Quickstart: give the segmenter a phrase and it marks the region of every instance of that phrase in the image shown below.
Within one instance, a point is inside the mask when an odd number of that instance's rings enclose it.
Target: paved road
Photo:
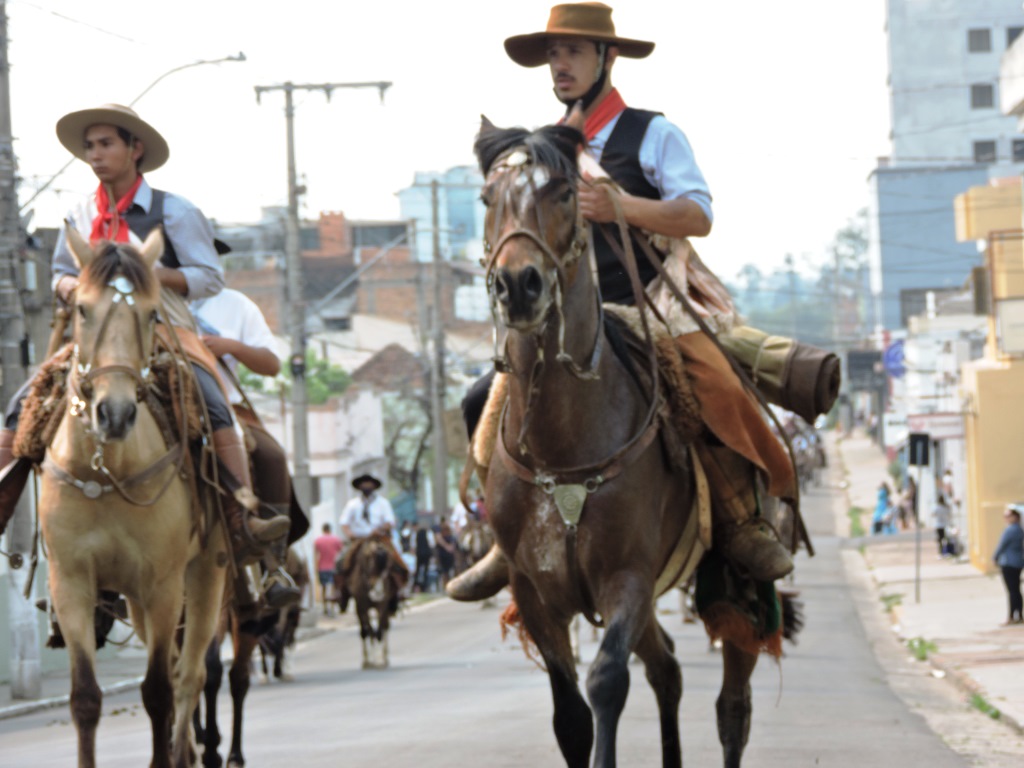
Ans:
[[[247,712],[246,754],[249,767],[370,765],[433,768],[463,764],[542,767],[562,765],[550,727],[551,707],[546,676],[527,661],[515,643],[499,639],[496,610],[441,601],[406,615],[394,628],[391,670],[361,671],[357,633],[348,626],[301,644],[293,658],[294,683],[255,684]],[[800,556],[797,584],[805,601],[807,625],[799,643],[779,667],[765,660],[754,676],[754,723],[745,763],[749,766],[850,766],[943,768],[966,765],[889,689],[858,616],[844,573],[837,540],[832,535],[833,519],[842,502],[835,490],[813,490],[804,503],[819,555],[812,559]],[[702,628],[682,623],[675,598],[662,602],[662,622],[675,637],[684,672],[682,719],[685,761],[692,766],[721,765],[713,709],[721,674],[719,656],[709,652]],[[67,766],[74,763],[75,737],[67,709],[55,709],[0,722],[0,764],[5,768]],[[145,765],[149,758],[148,720],[135,692],[106,697],[98,739],[99,764],[110,767]],[[654,701],[639,664],[631,666],[633,685],[620,730],[620,762],[630,766],[660,766]],[[584,658],[592,658],[595,647],[585,635]],[[229,722],[229,703],[222,704],[222,722]]]

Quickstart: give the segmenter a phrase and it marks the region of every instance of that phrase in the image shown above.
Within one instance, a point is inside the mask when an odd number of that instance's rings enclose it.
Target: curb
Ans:
[[[60,696],[7,706],[0,709],[0,721],[64,705],[70,705],[70,694],[65,694]],[[99,688],[104,696],[119,693],[140,686],[144,678],[140,676],[135,678],[103,686]]]
[[[0,707],[0,721],[25,715],[70,704],[70,693],[59,696]],[[102,695],[107,696],[123,692],[140,686],[144,679],[143,675],[105,685],[100,688]],[[310,641],[337,631],[339,627],[322,627],[318,626],[302,631],[302,638],[296,638],[296,648]],[[408,613],[418,612],[446,602],[440,598],[421,603],[403,610]]]

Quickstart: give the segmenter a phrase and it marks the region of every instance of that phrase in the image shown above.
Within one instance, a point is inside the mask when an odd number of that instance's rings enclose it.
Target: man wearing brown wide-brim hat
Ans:
[[[511,60],[524,67],[549,66],[556,98],[564,104],[571,126],[581,122],[584,151],[580,159],[581,178],[577,201],[581,214],[593,224],[612,224],[617,218],[611,195],[617,194],[626,223],[630,225],[640,280],[655,291],[658,270],[645,258],[639,232],[658,236],[665,247],[656,253],[670,271],[673,258],[679,261],[675,274],[681,274],[684,287],[692,251],[686,238],[707,236],[712,224],[711,195],[686,135],[660,113],[630,108],[612,83],[612,71],[619,57],[642,59],[653,53],[654,43],[618,34],[612,19],[612,8],[599,2],[556,4],[543,31],[511,36],[503,44]],[[757,518],[758,505],[752,488],[756,466],[773,496],[791,496],[794,474],[788,455],[768,427],[757,406],[710,337],[699,331],[697,325],[678,309],[672,314],[684,320],[672,329],[685,361],[708,429],[724,446],[701,454],[717,488],[715,538],[725,555],[762,581],[779,579],[793,568],[788,552]],[[614,250],[622,247],[617,227],[591,227],[600,288],[604,302],[630,304],[634,301],[631,283]],[[448,595],[468,601],[488,597],[507,583],[508,569],[497,548],[480,563],[448,585]],[[463,403],[469,425],[481,412],[488,384],[483,379],[474,386]],[[710,317],[733,309],[724,287]],[[608,184],[591,184],[599,174],[612,178],[619,192],[613,193]],[[719,281],[708,273],[707,285],[720,286]],[[582,119],[569,113],[575,107],[582,107]]]
[[[239,492],[226,499],[224,506],[237,559],[243,564],[262,554],[267,543],[284,537],[292,524],[287,516],[274,514],[263,520],[255,513],[249,473],[249,457],[225,395],[215,376],[216,360],[198,338],[185,300],[214,296],[225,284],[215,248],[212,225],[197,207],[185,198],[152,188],[142,174],[161,167],[169,158],[169,146],[159,131],[129,107],[112,103],[68,113],[56,123],[57,138],[73,155],[90,165],[99,182],[97,189],[69,212],[52,256],[53,290],[62,301],[71,305],[78,282],[79,265],[69,249],[67,228],[73,229],[89,244],[105,241],[140,245],[155,228],[163,228],[165,252],[155,272],[161,286],[161,315],[174,329],[163,326],[158,333],[174,334],[191,359],[196,382],[206,404],[214,448],[224,468],[223,484]],[[11,402],[5,415],[5,429],[0,432],[0,469],[12,463],[15,428],[20,418],[22,392]],[[5,527],[26,479],[19,471],[16,482],[0,482],[0,532]],[[20,466],[24,457],[13,464]]]

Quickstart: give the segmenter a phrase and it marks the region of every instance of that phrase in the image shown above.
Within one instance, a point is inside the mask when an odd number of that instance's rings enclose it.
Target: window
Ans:
[[[1008,27],[1006,30],[1006,40],[1007,48],[1013,45],[1014,41],[1024,32],[1024,27],[1016,26],[1014,27]]]
[[[974,162],[978,163],[994,163],[996,160],[996,142],[993,140],[986,140],[984,141],[975,141],[973,145]]]
[[[994,86],[990,84],[973,84],[971,87],[971,109],[977,109],[990,108],[994,106]]]
[[[983,52],[991,52],[991,33],[989,29],[985,28],[983,29],[972,29],[968,30],[968,51],[972,53]]]
[[[1017,163],[1024,162],[1024,139],[1014,139],[1012,142],[1012,160]]]

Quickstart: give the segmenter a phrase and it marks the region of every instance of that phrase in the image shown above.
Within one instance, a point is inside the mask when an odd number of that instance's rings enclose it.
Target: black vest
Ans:
[[[165,191],[153,189],[151,209],[148,213],[138,204],[133,203],[123,217],[131,230],[140,239],[144,240],[155,227],[163,223],[163,207],[165,195]],[[180,268],[180,262],[176,255],[173,245],[165,232],[165,250],[160,262],[163,266],[171,268]]]
[[[601,166],[625,191],[635,196],[655,200],[660,199],[660,192],[646,180],[639,159],[639,150],[650,121],[659,113],[634,109],[627,107],[620,116],[602,153]],[[628,275],[598,226],[591,225],[599,276],[599,284],[603,302],[631,305],[635,302]],[[633,249],[636,256],[641,284],[646,286],[657,274],[655,267],[649,263],[635,236],[633,236]],[[613,222],[607,226],[616,242],[622,245],[616,226]]]

